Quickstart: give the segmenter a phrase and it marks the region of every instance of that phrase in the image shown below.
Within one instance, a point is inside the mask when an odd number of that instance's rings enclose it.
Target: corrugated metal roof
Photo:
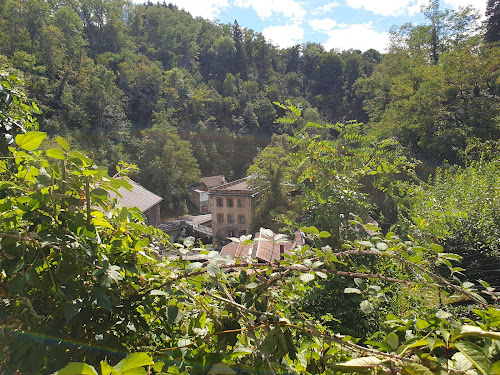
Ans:
[[[249,257],[254,259],[256,258],[261,261],[271,263],[275,261],[279,261],[281,257],[280,251],[280,247],[283,246],[284,253],[288,253],[296,246],[303,244],[300,234],[295,236],[295,241],[284,241],[274,242],[272,238],[267,236],[261,232],[255,234],[255,242],[242,246],[237,243],[231,243],[223,247],[221,251],[221,256],[231,256],[232,258]]]
[[[122,187],[118,191],[121,197],[113,193],[110,193],[110,198],[116,198],[120,206],[129,208],[133,207],[137,207],[141,212],[145,212],[150,208],[154,206],[163,200],[162,198],[148,190],[142,186],[131,179],[127,178],[127,180],[132,186],[132,190],[128,190]]]
[[[256,190],[248,183],[251,176],[250,176],[237,180],[214,187],[209,190],[209,193],[214,194],[237,194],[252,195],[257,194]]]

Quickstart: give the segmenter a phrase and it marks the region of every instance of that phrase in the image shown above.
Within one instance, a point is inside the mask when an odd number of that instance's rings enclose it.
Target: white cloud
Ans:
[[[407,11],[408,15],[413,16],[418,13],[420,13],[422,6],[428,6],[430,2],[429,0],[417,0],[417,2],[407,8]]]
[[[328,3],[311,11],[311,14],[314,15],[318,15],[325,14],[329,12],[340,5],[340,3],[336,1],[334,1],[329,3]]]
[[[192,16],[196,17],[200,17],[207,18],[212,20],[218,17],[222,9],[229,7],[229,3],[228,0],[205,0],[201,1],[197,0],[171,0],[167,1],[175,5],[180,9],[183,9],[189,12]],[[133,0],[133,2],[138,3],[143,3],[147,0]],[[154,0],[153,3],[157,3]]]
[[[428,5],[431,0],[346,0],[346,5],[355,9],[363,9],[378,15],[389,16],[409,15],[412,16],[417,13],[419,13],[422,5]],[[485,11],[485,7],[486,1],[481,1],[479,5],[479,0],[444,0],[444,3],[441,8],[450,7],[457,10],[459,6],[463,7],[470,5],[479,10],[482,15]]]
[[[306,14],[306,11],[299,2],[292,0],[235,0],[234,5],[245,8],[250,8],[254,9],[258,16],[262,19],[266,19],[276,14],[281,13],[287,18],[294,22],[299,22],[303,20]]]
[[[484,16],[486,9],[486,1],[470,0],[445,0],[444,3],[445,3],[443,7],[447,7],[451,6],[453,9],[457,9],[460,7],[465,7],[469,5],[470,5],[480,12],[481,15]]]
[[[322,19],[313,19],[308,22],[311,27],[314,31],[328,31],[332,29],[337,25],[336,21],[329,18],[326,18]]]
[[[291,47],[298,43],[302,43],[304,36],[304,31],[303,27],[298,24],[292,24],[290,25],[276,26],[272,26],[264,28],[262,32],[266,39],[271,42],[277,45],[281,48],[286,48]]]
[[[366,10],[375,14],[379,14],[383,16],[397,16],[403,14],[407,12],[409,7],[413,7],[419,1],[413,0],[382,0],[384,1],[376,0],[346,0],[346,4],[350,7],[356,9],[362,9]]]
[[[379,50],[381,52],[385,51],[389,43],[389,32],[377,32],[373,27],[371,22],[363,23],[364,24],[339,25],[334,29],[324,32],[329,36],[328,40],[324,44],[326,50],[335,49],[344,50],[351,49],[358,49],[362,51],[365,51],[371,48]]]

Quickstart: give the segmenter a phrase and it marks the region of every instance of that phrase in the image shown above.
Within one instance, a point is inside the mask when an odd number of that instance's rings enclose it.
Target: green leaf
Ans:
[[[368,247],[373,248],[374,246],[374,244],[369,241],[361,241],[357,240],[356,243],[357,244],[363,247]]]
[[[344,289],[344,293],[349,294],[360,294],[362,293],[360,289],[348,287]]]
[[[437,254],[443,253],[444,252],[444,248],[441,245],[437,244],[431,244],[430,246],[433,251]]]
[[[91,191],[91,195],[94,197],[97,197],[103,199],[107,198],[107,191],[101,188],[96,188]]]
[[[230,368],[227,364],[221,362],[213,365],[208,373],[208,375],[230,375],[237,374],[235,371]]]
[[[468,370],[473,367],[471,362],[460,352],[456,352],[452,357],[453,365],[455,370],[464,371],[464,372]]]
[[[32,151],[38,148],[47,135],[45,132],[31,131],[24,134],[19,134],[14,138],[19,147],[29,151]]]
[[[230,353],[225,357],[228,359],[238,358],[239,357],[253,354],[254,351],[250,348],[242,347],[237,347],[233,350],[234,351]]]
[[[180,318],[180,311],[177,305],[169,305],[167,309],[167,315],[168,323],[171,325],[177,323]]]
[[[56,142],[66,151],[68,152],[69,150],[69,145],[67,141],[63,138],[59,136],[59,137],[56,138]]]
[[[259,347],[259,349],[264,358],[266,359],[276,351],[276,347],[278,346],[279,339],[278,335],[282,332],[281,331],[278,327],[274,327],[268,334],[261,343]]]
[[[386,340],[387,342],[393,350],[396,350],[398,348],[399,344],[399,337],[393,332],[392,332],[387,335]]]
[[[465,336],[469,336],[484,337],[496,340],[500,340],[500,332],[488,331],[483,330],[479,327],[467,325],[462,325],[459,330],[459,335]]]
[[[404,369],[408,374],[413,375],[433,375],[434,373],[428,368],[427,367],[417,363],[409,363],[404,366]]]
[[[382,363],[380,359],[376,357],[364,357],[350,360],[346,362],[340,363],[336,363],[334,366],[335,369],[345,372],[369,372],[372,368],[376,367]]]
[[[122,374],[133,369],[139,368],[144,366],[153,365],[154,363],[153,359],[146,353],[134,353],[121,360],[118,364],[113,367],[118,374]]]
[[[216,262],[210,262],[207,267],[207,273],[211,276],[216,278],[220,271],[220,269]]]
[[[76,301],[74,301],[64,302],[63,307],[64,315],[67,323],[76,315],[81,311],[81,304]]]
[[[496,361],[491,367],[490,370],[490,375],[500,375],[500,361]]]
[[[436,312],[435,316],[440,319],[447,319],[451,317],[453,315],[445,311],[441,310],[437,311],[439,312]]]
[[[94,296],[95,295],[97,302],[98,306],[99,306],[111,312],[113,310],[111,302],[109,297],[107,294],[105,289],[101,287],[95,287],[93,291]]]
[[[201,268],[202,268],[203,264],[200,262],[193,262],[189,264],[188,264],[185,270],[187,273],[191,273],[196,271]]]
[[[170,295],[166,292],[162,290],[155,289],[150,291],[150,295],[157,295],[168,296]]]
[[[319,237],[322,238],[327,238],[331,237],[331,234],[330,233],[325,231],[321,231],[319,234]]]
[[[431,325],[426,321],[421,319],[418,319],[416,323],[416,325],[417,329],[422,330],[427,328]]]
[[[46,155],[55,159],[61,160],[65,160],[65,155],[63,151],[61,149],[57,148],[53,148],[46,150]]]
[[[106,361],[102,361],[100,362],[101,366],[101,375],[109,375],[113,373],[114,371],[113,367],[109,365]]]
[[[473,364],[476,369],[480,371],[484,375],[488,375],[491,363],[479,346],[471,342],[465,341],[455,342],[455,347]]]
[[[74,362],[73,363],[69,363],[67,366],[60,370],[55,373],[58,375],[98,375],[97,372],[94,367],[84,363],[80,363]]]
[[[300,280],[306,283],[307,283],[314,280],[315,279],[315,275],[312,273],[305,273],[300,275]]]
[[[188,338],[184,338],[186,339],[182,339],[178,340],[177,346],[181,348],[180,349],[184,356],[187,351],[188,348],[191,344],[191,340]]]
[[[259,284],[255,282],[253,282],[249,283],[246,287],[248,289],[254,289],[258,287],[259,285]]]
[[[355,278],[354,281],[356,285],[357,285],[359,289],[364,291],[365,290],[367,289],[367,285],[365,281],[364,280],[359,278]]]
[[[323,279],[327,279],[328,275],[327,277],[327,274],[321,271],[315,271],[315,274],[319,277]]]

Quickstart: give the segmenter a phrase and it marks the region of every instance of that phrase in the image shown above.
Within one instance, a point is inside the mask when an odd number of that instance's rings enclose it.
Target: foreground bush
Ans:
[[[376,227],[364,224],[356,217],[350,224],[375,234],[362,240],[347,243],[340,249],[303,246],[296,249],[278,264],[257,264],[245,259],[237,261],[220,257],[217,252],[197,248],[190,238],[176,248],[177,258],[157,259],[154,239],[160,235],[144,224],[139,211],[114,208],[104,189],[115,190],[126,182],[110,178],[86,156],[70,150],[63,139],[58,139],[59,148],[37,151],[45,135],[39,131],[16,136],[17,147],[10,147],[11,156],[1,161],[2,176],[1,221],[2,256],[0,260],[2,302],[0,321],[3,328],[0,344],[3,355],[1,366],[3,373],[50,373],[62,368],[69,362],[84,362],[96,368],[105,358],[114,363],[131,351],[150,352],[170,372],[204,374],[221,362],[244,373],[330,373],[380,369],[387,373],[418,374],[466,371],[492,375],[497,370],[500,312],[486,303],[473,286],[453,283],[428,271],[436,265],[448,263],[459,257],[437,246],[427,249],[402,241],[392,233],[382,236]],[[400,290],[431,295],[460,294],[478,305],[474,320],[462,320],[451,315],[443,305],[431,304],[422,316],[416,310],[403,317],[389,316],[383,325],[383,330],[366,342],[338,334],[327,327],[327,320],[309,320],[293,304],[320,281],[329,278],[355,278],[358,289],[348,288],[344,292],[362,296],[365,307]],[[312,227],[303,229],[313,243],[331,235]],[[361,257],[373,257],[380,271],[374,272],[356,261]],[[182,260],[186,253],[199,253],[201,261]],[[243,244],[251,240],[250,236],[234,240]],[[282,236],[270,234],[275,242],[282,242]]]

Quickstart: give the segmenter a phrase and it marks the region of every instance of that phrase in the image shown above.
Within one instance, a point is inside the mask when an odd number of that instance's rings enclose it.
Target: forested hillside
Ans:
[[[201,175],[224,174],[229,180],[242,177],[258,151],[268,144],[272,134],[291,133],[294,129],[274,122],[284,112],[272,103],[289,101],[303,110],[297,128],[309,121],[331,122],[355,120],[369,124],[372,133],[379,137],[396,137],[412,156],[417,156],[438,165],[445,161],[458,162],[460,151],[473,139],[495,139],[498,135],[498,48],[484,47],[477,16],[472,9],[443,12],[436,1],[426,11],[427,23],[423,25],[406,25],[394,29],[389,53],[383,55],[374,50],[325,51],[321,45],[312,43],[280,49],[267,42],[263,36],[238,24],[223,25],[196,18],[170,4],[133,4],[123,0],[81,1],[4,0],[0,4],[0,64],[5,68],[16,69],[24,80],[27,93],[38,104],[41,129],[52,135],[65,135],[79,148],[92,152],[96,160],[112,168],[121,159],[137,163],[141,170],[139,178],[144,185],[165,198],[165,212],[181,214],[187,186]]]
[[[370,76],[381,59],[381,54],[374,50],[366,51],[327,52],[318,44],[298,45],[289,49],[281,50],[267,42],[261,34],[244,28],[238,24],[222,25],[193,17],[172,5],[160,4],[135,5],[121,0],[57,2],[36,0],[27,2],[9,0],[0,2],[0,50],[2,67],[16,68],[24,79],[27,94],[35,100],[41,110],[39,117],[41,128],[51,134],[68,136],[76,146],[91,152],[98,161],[111,167],[122,159],[140,164],[143,185],[165,197],[165,208],[172,213],[181,213],[184,207],[176,203],[185,192],[188,184],[196,181],[199,175],[225,174],[228,180],[243,177],[259,149],[267,145],[272,134],[292,131],[273,123],[282,113],[272,102],[289,100],[303,108],[303,122],[323,119],[334,122],[345,119],[367,120],[368,116],[353,87],[358,78]],[[182,176],[174,177],[178,169],[183,169]],[[198,168],[190,159],[194,155]]]

